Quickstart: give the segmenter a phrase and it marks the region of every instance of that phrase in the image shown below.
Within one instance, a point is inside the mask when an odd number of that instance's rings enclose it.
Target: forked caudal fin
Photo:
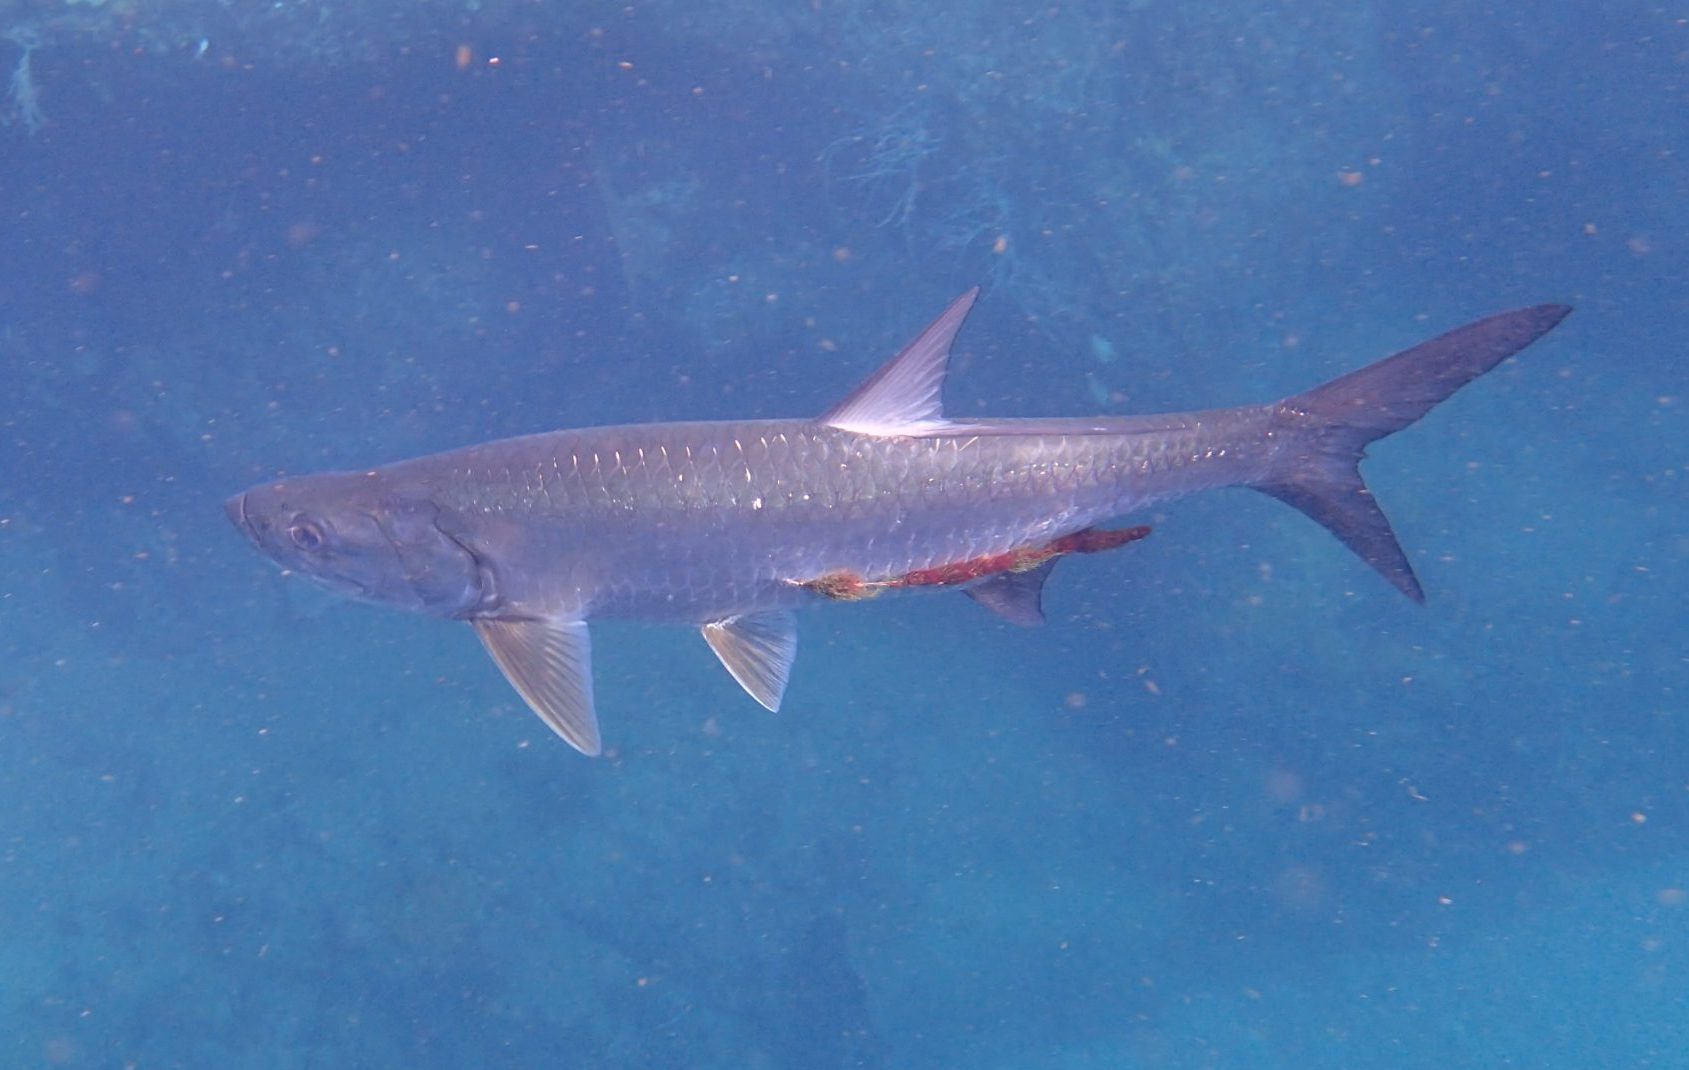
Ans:
[[[1386,518],[1365,485],[1358,469],[1368,444],[1409,426],[1459,389],[1551,330],[1572,310],[1567,305],[1545,304],[1492,316],[1460,328],[1279,403],[1274,414],[1274,431],[1290,438],[1271,474],[1254,488],[1290,504],[1328,529],[1400,591],[1418,603],[1425,600],[1421,587]]]

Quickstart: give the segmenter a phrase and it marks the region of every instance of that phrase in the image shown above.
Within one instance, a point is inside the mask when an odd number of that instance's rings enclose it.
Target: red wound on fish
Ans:
[[[915,570],[883,580],[866,580],[853,573],[842,571],[828,573],[807,581],[793,581],[798,585],[834,600],[855,601],[870,597],[885,589],[957,586],[996,575],[1025,572],[1035,569],[1060,556],[1101,552],[1143,539],[1152,529],[1141,525],[1125,529],[1111,530],[1089,528],[1060,537],[1048,543]]]
[[[1094,553],[1116,548],[1147,537],[1152,530],[1148,525],[1140,525],[1129,528],[1114,530],[1088,528],[1057,539],[1050,546],[1056,555],[1075,553]]]
[[[834,571],[806,581],[787,581],[835,600],[856,601],[877,595],[883,585],[864,581],[859,575],[845,571]]]

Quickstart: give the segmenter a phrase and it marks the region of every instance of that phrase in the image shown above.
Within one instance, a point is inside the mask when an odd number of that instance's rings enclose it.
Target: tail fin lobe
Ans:
[[[1329,530],[1408,598],[1423,603],[1424,593],[1386,518],[1362,480],[1358,467],[1368,444],[1409,426],[1465,385],[1554,328],[1571,310],[1568,306],[1545,304],[1492,316],[1457,329],[1279,403],[1275,412],[1275,427],[1290,437],[1292,445],[1256,489],[1290,504]]]
[[[1385,515],[1364,483],[1356,465],[1352,462],[1341,472],[1337,464],[1324,478],[1301,478],[1283,483],[1258,485],[1258,489],[1296,508],[1327,529],[1396,588],[1416,603],[1424,604],[1425,594]]]

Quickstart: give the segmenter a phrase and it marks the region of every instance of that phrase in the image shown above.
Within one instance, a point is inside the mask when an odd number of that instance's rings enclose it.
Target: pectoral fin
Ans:
[[[705,624],[701,629],[703,636],[722,663],[751,697],[771,711],[778,710],[796,652],[797,641],[795,623],[791,614],[783,611],[770,611],[736,616]]]
[[[477,619],[471,622],[492,658],[528,705],[564,740],[586,755],[595,756],[601,753],[601,741],[594,708],[589,631],[585,622]]]

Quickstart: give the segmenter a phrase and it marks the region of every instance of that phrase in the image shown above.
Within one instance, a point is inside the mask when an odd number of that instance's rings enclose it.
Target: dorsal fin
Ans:
[[[942,390],[953,340],[979,294],[978,286],[960,296],[906,347],[818,421],[822,424],[873,436],[930,434],[947,426],[942,409]]]

